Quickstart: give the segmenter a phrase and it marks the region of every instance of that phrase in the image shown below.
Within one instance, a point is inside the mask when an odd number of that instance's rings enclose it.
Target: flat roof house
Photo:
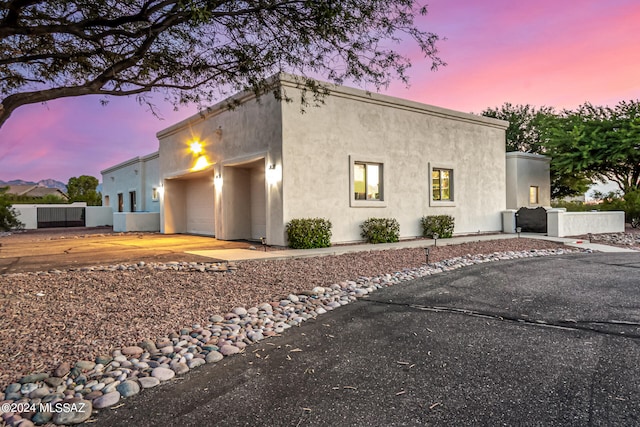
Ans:
[[[280,75],[277,79],[280,91],[294,102],[281,102],[266,94],[257,103],[253,94],[243,93],[232,98],[238,105],[229,110],[229,99],[158,133],[159,144],[157,176],[142,177],[145,182],[157,182],[158,191],[161,232],[210,235],[225,240],[266,238],[269,244],[286,245],[285,225],[293,218],[323,217],[332,221],[333,243],[361,241],[360,224],[370,217],[396,218],[399,222],[401,239],[421,235],[420,217],[427,215],[451,214],[455,219],[455,234],[502,231],[502,212],[506,207],[505,133],[507,122],[330,84],[330,92],[320,107],[308,107],[302,114],[299,100],[303,93],[294,76]],[[103,171],[104,186],[111,180],[117,182],[118,167]]]

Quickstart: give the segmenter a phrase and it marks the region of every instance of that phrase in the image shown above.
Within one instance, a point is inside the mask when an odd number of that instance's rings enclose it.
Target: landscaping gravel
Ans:
[[[431,248],[429,266],[425,265],[424,249],[403,249],[311,258],[230,263],[139,263],[34,273],[19,273],[0,276],[0,343],[0,399],[15,403],[81,403],[91,409],[110,407],[125,398],[205,363],[214,363],[229,355],[239,352],[252,343],[283,332],[288,328],[361,297],[378,288],[421,276],[480,262],[550,254],[567,251],[556,243],[531,239],[508,239]],[[80,421],[63,412],[47,413],[22,411],[20,415],[2,414],[4,421],[13,426],[25,416],[37,424],[49,422],[72,424]]]

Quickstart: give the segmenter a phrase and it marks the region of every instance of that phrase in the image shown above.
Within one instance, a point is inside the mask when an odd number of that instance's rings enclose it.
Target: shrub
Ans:
[[[454,226],[455,222],[453,217],[449,215],[438,215],[434,216],[422,216],[421,221],[423,232],[423,237],[427,237],[432,238],[435,232],[439,235],[439,238],[449,238],[453,236]]]
[[[321,218],[304,218],[302,219],[293,219],[286,225],[286,229],[289,245],[289,247],[296,249],[323,248],[331,246],[331,229],[332,225],[329,220]]]
[[[636,218],[640,218],[640,190],[631,190],[622,196],[619,192],[613,192],[606,194],[598,194],[595,196],[603,201],[599,206],[600,209],[605,211],[620,210],[625,212],[625,218],[626,222],[631,222],[632,219]]]
[[[366,239],[367,242],[372,243],[384,243],[397,242],[399,239],[400,226],[397,220],[393,218],[369,218],[360,226],[362,229],[361,236]]]
[[[0,188],[0,231],[7,231],[15,229],[21,229],[25,226],[22,222],[17,219],[18,213],[7,199],[5,195],[7,188]]]

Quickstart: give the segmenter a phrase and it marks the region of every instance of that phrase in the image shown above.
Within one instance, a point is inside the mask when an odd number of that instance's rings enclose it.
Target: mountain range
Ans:
[[[65,183],[58,181],[54,179],[44,179],[37,182],[21,180],[22,179],[15,179],[17,180],[5,181],[0,180],[0,187],[10,185],[36,185],[51,188],[56,188],[60,190],[65,193],[67,192],[67,188]]]

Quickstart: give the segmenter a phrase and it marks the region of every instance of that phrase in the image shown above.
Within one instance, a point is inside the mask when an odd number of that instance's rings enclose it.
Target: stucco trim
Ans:
[[[101,171],[102,175],[114,172],[125,167],[131,166],[137,163],[142,163],[159,157],[159,151],[158,151],[142,156],[138,156],[124,161]]]

